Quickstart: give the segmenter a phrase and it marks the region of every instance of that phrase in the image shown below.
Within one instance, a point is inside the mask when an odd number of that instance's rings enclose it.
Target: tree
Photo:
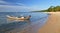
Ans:
[[[54,9],[54,6],[50,6],[48,9],[49,12],[53,11],[52,12],[54,11],[53,7]]]

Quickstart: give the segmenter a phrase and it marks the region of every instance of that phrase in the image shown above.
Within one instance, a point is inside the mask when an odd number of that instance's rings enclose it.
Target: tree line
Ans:
[[[47,9],[45,10],[35,11],[38,12],[55,12],[60,11],[60,6],[51,6]]]
[[[54,6],[56,7],[52,6],[50,7],[45,11],[54,12],[60,11],[60,6]]]

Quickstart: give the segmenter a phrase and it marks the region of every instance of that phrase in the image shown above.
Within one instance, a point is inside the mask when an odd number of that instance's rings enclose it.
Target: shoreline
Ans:
[[[38,30],[38,33],[60,33],[60,12],[45,12],[43,13],[47,13],[51,14],[48,19],[46,23],[42,28]]]

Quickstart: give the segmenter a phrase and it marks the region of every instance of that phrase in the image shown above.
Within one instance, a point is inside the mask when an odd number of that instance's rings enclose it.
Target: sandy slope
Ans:
[[[46,23],[42,28],[38,30],[38,33],[60,33],[60,12],[47,12],[51,14],[49,17],[49,18]]]

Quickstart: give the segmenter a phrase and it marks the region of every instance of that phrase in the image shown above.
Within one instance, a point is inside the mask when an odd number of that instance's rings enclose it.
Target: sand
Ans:
[[[60,12],[44,12],[47,13],[51,14],[48,19],[46,23],[42,28],[38,30],[38,33],[60,33]]]

